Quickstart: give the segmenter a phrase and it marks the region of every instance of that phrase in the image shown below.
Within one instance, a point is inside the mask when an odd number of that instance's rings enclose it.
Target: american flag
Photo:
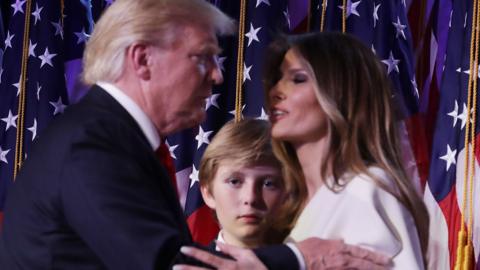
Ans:
[[[8,189],[14,181],[14,168],[16,159],[20,161],[28,157],[28,152],[33,141],[40,136],[42,131],[53,118],[62,113],[69,103],[77,101],[85,92],[86,88],[80,84],[78,75],[81,71],[81,59],[85,44],[93,28],[93,22],[108,3],[103,1],[93,1],[81,0],[77,1],[25,0],[8,0],[8,4],[2,3],[2,15],[8,22],[5,26],[5,34],[0,53],[4,55],[0,68],[0,225],[6,196]],[[21,88],[22,54],[25,50],[26,59],[24,69],[25,75],[25,88]],[[23,104],[24,109],[19,111],[19,104]],[[29,22],[28,27],[24,27],[27,18]],[[24,102],[20,101],[24,92]],[[17,147],[17,143],[23,147]]]
[[[469,1],[445,1],[444,6],[433,2],[434,11],[447,19],[442,26],[438,21],[433,20],[431,49],[438,52],[433,58],[436,62],[436,70],[437,78],[443,78],[439,81],[438,104],[438,110],[436,115],[435,130],[433,138],[428,183],[425,193],[425,201],[430,209],[432,227],[431,232],[432,236],[431,251],[436,261],[431,261],[432,269],[453,269],[457,255],[457,243],[458,232],[462,226],[467,226],[470,214],[469,205],[467,205],[463,222],[461,214],[464,203],[463,194],[465,187],[468,193],[473,192],[473,254],[466,254],[473,257],[473,262],[477,262],[476,269],[480,269],[478,262],[480,247],[480,216],[478,210],[480,206],[479,194],[480,190],[479,180],[480,182],[479,168],[480,152],[478,146],[480,139],[478,128],[480,122],[478,116],[478,104],[475,135],[476,141],[474,185],[472,190],[468,185],[464,186],[464,170],[466,165],[465,133],[467,124],[468,111],[467,106],[468,80],[470,72],[470,41],[472,30],[472,9],[473,3]],[[431,97],[437,93],[432,93]],[[470,113],[471,118],[474,113]],[[471,125],[475,127],[473,121]]]

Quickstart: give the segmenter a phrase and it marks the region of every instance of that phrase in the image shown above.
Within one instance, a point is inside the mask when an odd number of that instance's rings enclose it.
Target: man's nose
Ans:
[[[218,85],[222,83],[223,81],[223,76],[222,71],[217,58],[215,58],[213,62],[212,69],[210,75],[211,75],[211,79],[213,82],[213,84]]]

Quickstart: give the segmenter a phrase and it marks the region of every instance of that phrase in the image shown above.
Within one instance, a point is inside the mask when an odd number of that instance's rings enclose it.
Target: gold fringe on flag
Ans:
[[[22,164],[24,156],[23,146],[24,132],[25,108],[26,88],[27,66],[29,54],[29,43],[30,23],[32,0],[27,0],[26,4],[25,17],[23,39],[22,55],[20,79],[20,84],[18,104],[18,111],[17,126],[16,139],[15,160],[13,177],[15,179]]]
[[[244,80],[243,75],[244,51],[244,42],[245,28],[246,0],[241,0],[240,7],[239,23],[238,38],[237,66],[236,87],[235,113],[235,122],[241,121],[242,117],[242,102],[243,80]]]
[[[342,7],[343,5],[342,16],[342,33],[346,33],[346,28],[347,12],[347,1],[345,0],[343,0],[343,3]]]
[[[462,207],[461,220],[461,227],[458,236],[457,250],[455,266],[455,270],[468,270],[471,268],[473,261],[472,257],[473,253],[473,207],[473,197],[475,169],[475,158],[474,154],[476,149],[475,139],[476,121],[477,93],[477,79],[479,60],[479,55],[480,17],[480,4],[478,0],[474,0],[472,11],[472,28],[470,47],[470,69],[467,94],[467,112],[465,138],[465,147],[466,159],[464,171]],[[465,221],[466,212],[469,220]],[[468,224],[467,230],[464,221]],[[467,208],[467,201],[468,203],[468,211]]]
[[[63,28],[64,25],[64,10],[65,6],[64,4],[64,0],[60,0],[61,10],[61,22]]]
[[[328,0],[323,0],[322,3],[322,8],[320,24],[320,31],[323,32],[324,30],[325,23],[325,19],[327,3]]]

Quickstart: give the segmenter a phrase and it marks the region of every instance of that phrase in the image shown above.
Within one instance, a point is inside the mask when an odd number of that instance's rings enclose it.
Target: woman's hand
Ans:
[[[268,270],[265,266],[250,249],[240,248],[225,244],[217,243],[217,245],[220,249],[220,251],[233,257],[236,260],[232,260],[219,257],[202,250],[192,247],[182,247],[180,251],[185,254],[198,260],[208,264],[218,269],[235,270],[245,269],[249,269]],[[185,265],[175,265],[172,270],[207,270],[207,268]]]

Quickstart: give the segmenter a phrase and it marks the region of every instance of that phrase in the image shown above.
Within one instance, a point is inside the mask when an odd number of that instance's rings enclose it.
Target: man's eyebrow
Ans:
[[[199,50],[203,52],[206,52],[214,54],[219,54],[223,52],[223,51],[218,45],[210,44],[203,44],[200,48]]]

